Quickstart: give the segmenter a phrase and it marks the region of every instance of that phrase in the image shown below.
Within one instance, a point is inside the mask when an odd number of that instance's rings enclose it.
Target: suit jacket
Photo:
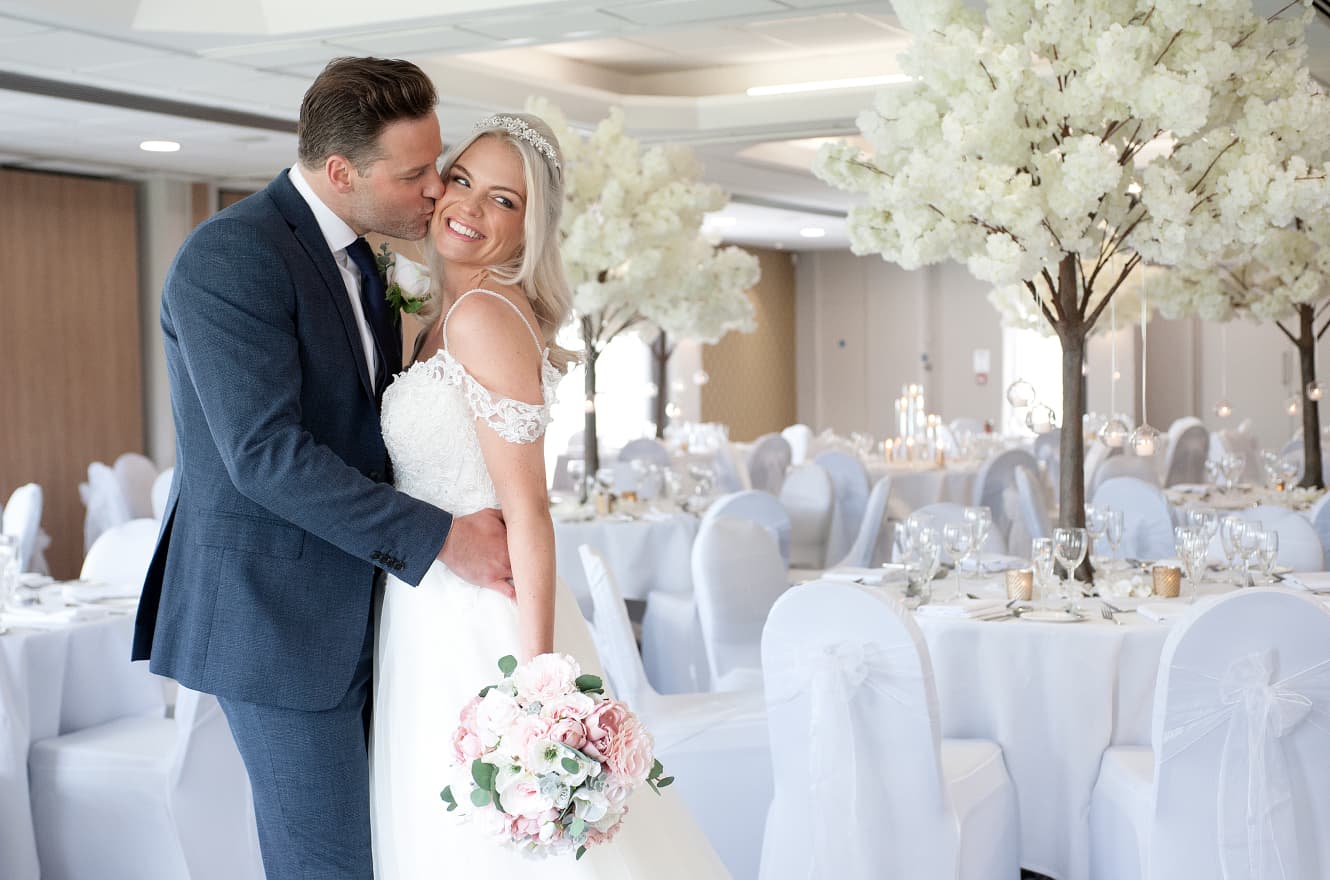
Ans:
[[[449,514],[391,488],[378,401],[344,282],[312,212],[284,171],[262,191],[213,216],[188,237],[169,271],[162,299],[161,318],[177,439],[176,469],[158,543],[143,589],[134,636],[133,659],[151,658],[150,669],[198,690],[233,699],[311,711],[335,707],[348,690],[370,620],[376,568],[418,585],[441,548],[452,520]],[[401,362],[400,339],[384,355],[394,365]]]

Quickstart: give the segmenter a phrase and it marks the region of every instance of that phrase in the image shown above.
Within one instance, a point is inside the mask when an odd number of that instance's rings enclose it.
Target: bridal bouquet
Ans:
[[[582,674],[576,660],[564,654],[543,654],[521,665],[510,655],[498,661],[503,680],[486,687],[462,708],[452,743],[457,760],[453,781],[440,793],[450,812],[459,809],[496,838],[534,856],[559,855],[575,850],[579,859],[589,847],[611,840],[626,813],[628,797],[644,783],[656,791],[672,782],[654,756],[652,736],[624,703],[605,696],[600,677]]]

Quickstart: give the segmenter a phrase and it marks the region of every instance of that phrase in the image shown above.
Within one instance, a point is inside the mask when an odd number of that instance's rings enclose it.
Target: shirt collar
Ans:
[[[289,169],[289,177],[293,186],[308,204],[329,247],[335,256],[344,250],[358,238],[354,230],[325,204],[314,191],[296,164]]]

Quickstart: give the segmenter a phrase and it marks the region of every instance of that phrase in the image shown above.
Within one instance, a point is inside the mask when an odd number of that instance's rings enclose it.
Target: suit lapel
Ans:
[[[290,182],[287,171],[283,171],[269,184],[267,191],[291,227],[294,235],[315,268],[342,321],[364,391],[372,400],[376,397],[373,377],[369,373],[359,328],[349,300],[345,284],[321,230],[308,205]]]

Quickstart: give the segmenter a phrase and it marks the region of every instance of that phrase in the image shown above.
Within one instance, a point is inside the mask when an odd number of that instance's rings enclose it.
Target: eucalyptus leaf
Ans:
[[[574,774],[578,772],[580,765],[575,759],[565,757],[561,760],[561,764],[566,771],[571,774]]]
[[[518,665],[516,659],[511,655],[506,655],[498,661],[498,667],[505,677],[510,676],[514,671]]]
[[[491,800],[490,792],[486,790],[477,788],[472,791],[470,797],[473,804],[478,807],[482,807],[490,804]]]

